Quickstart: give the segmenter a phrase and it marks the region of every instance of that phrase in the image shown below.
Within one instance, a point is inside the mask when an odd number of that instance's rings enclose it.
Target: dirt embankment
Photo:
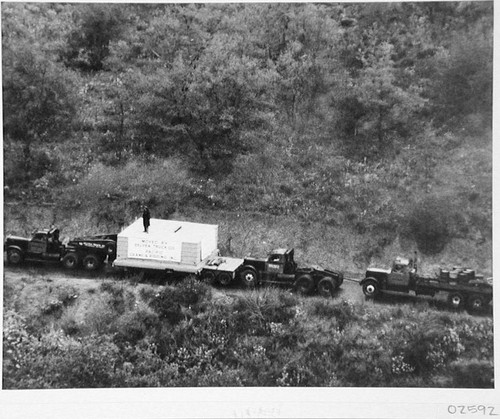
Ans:
[[[20,286],[24,283],[37,284],[41,286],[49,284],[55,289],[74,288],[80,295],[91,293],[104,281],[125,281],[129,284],[147,283],[153,286],[161,287],[168,280],[161,278],[143,278],[125,279],[117,272],[110,267],[98,272],[67,271],[55,265],[28,264],[18,267],[5,266],[4,273],[4,286],[16,288],[16,283]],[[382,309],[389,306],[408,305],[428,306],[432,309],[449,311],[446,293],[440,293],[433,298],[425,296],[417,296],[410,294],[388,293],[379,297],[375,301],[366,299],[359,284],[360,277],[347,275],[342,285],[333,298],[338,301],[345,300],[355,303],[366,304]],[[226,288],[214,287],[214,296],[224,299],[247,292],[244,288],[236,284]],[[475,316],[492,316],[492,308],[491,303],[484,313],[474,313]],[[175,284],[175,279],[168,282]]]

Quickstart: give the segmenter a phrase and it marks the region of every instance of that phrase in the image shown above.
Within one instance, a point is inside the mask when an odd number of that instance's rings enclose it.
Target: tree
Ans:
[[[457,36],[455,43],[447,50],[436,56],[434,62],[435,71],[431,86],[428,92],[433,104],[435,122],[440,125],[444,124],[455,128],[470,125],[471,120],[468,116],[479,115],[479,121],[474,124],[476,128],[491,127],[493,101],[493,44],[492,31],[483,35],[476,29],[475,36],[467,35]]]
[[[7,9],[2,21],[6,24],[5,31],[21,16],[25,16],[24,25],[17,25],[17,30],[3,38],[3,58],[2,62],[3,76],[3,127],[6,140],[16,142],[22,146],[24,171],[29,180],[33,163],[32,150],[35,145],[64,138],[70,128],[76,114],[76,96],[74,78],[55,58],[58,43],[52,39],[51,25],[44,26],[43,20],[30,20],[41,11],[37,8],[33,9],[26,7]],[[55,11],[47,8],[42,10],[42,16]],[[57,20],[54,15],[51,21]]]
[[[192,166],[204,172],[219,173],[229,171],[234,155],[245,151],[255,139],[255,132],[265,123],[267,106],[263,100],[267,92],[273,73],[259,68],[257,61],[238,53],[238,47],[241,39],[221,33],[213,36],[195,60],[185,56],[185,51],[181,51],[173,62],[156,59],[141,69],[129,69],[120,76],[124,82],[123,88],[129,91],[124,113],[129,116],[130,125],[124,143],[114,142],[117,147],[128,145],[138,152],[153,155],[168,156],[178,152],[190,157]],[[115,98],[115,103],[122,100],[123,95]]]
[[[81,5],[75,10],[76,20],[76,27],[68,36],[66,48],[62,55],[66,63],[69,67],[80,69],[86,71],[99,71],[103,69],[103,64],[105,59],[109,53],[109,47],[110,41],[118,36],[122,28],[124,18],[121,5],[97,4],[90,4],[86,5]]]
[[[349,152],[363,156],[370,154],[378,154],[394,144],[395,139],[409,136],[411,132],[410,128],[416,123],[418,115],[426,102],[421,95],[421,87],[413,83],[404,87],[398,84],[397,72],[392,59],[393,46],[388,43],[373,46],[360,58],[364,66],[357,72],[357,76],[348,78],[348,86],[345,90],[345,96],[336,101],[336,105],[339,109],[339,114],[345,117],[338,120],[337,127],[343,129],[344,138]],[[353,109],[349,116],[342,113],[346,105]]]

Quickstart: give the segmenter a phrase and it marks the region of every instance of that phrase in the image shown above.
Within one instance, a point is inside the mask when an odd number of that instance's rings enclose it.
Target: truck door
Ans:
[[[396,290],[405,292],[409,291],[410,276],[408,272],[391,272],[388,277],[388,289]]]
[[[271,255],[265,265],[265,271],[263,276],[265,281],[275,281],[279,280],[279,275],[283,273],[284,265],[282,260],[281,255]]]
[[[44,234],[35,234],[30,242],[29,241],[28,248],[28,253],[37,254],[41,254],[46,252],[47,248],[47,236]]]

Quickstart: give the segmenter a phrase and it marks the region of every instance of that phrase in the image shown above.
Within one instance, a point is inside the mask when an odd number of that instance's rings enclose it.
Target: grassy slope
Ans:
[[[171,219],[184,220],[219,224],[219,245],[223,254],[239,256],[263,256],[274,248],[287,246],[296,248],[296,258],[303,264],[316,264],[342,271],[361,274],[369,264],[388,264],[397,255],[412,255],[416,244],[403,240],[397,239],[382,250],[380,254],[368,260],[366,253],[377,243],[369,233],[359,234],[347,226],[334,226],[301,221],[291,217],[260,214],[250,214],[192,209],[172,214]],[[63,237],[111,231],[114,227],[97,226],[96,221],[86,213],[68,213],[52,208],[23,208],[22,212],[18,206],[5,206],[5,233],[27,234],[34,228],[55,224],[61,228]],[[491,241],[487,240],[479,244],[466,239],[453,239],[442,253],[433,257],[420,257],[421,267],[426,271],[434,272],[440,266],[469,266],[489,276],[492,272],[491,259]],[[230,247],[228,240],[231,236]]]

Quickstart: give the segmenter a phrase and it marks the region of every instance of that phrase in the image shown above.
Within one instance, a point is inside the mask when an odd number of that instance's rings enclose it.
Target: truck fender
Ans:
[[[7,261],[9,264],[16,265],[21,263],[24,259],[25,255],[24,251],[20,248],[20,246],[15,245],[11,245],[7,247]]]
[[[362,286],[368,281],[375,281],[380,287],[380,281],[377,279],[373,277],[366,277],[360,281],[360,285]]]
[[[11,250],[15,250],[13,249],[20,251],[23,255],[24,253],[24,252],[22,248],[20,246],[16,245],[9,245],[6,250],[8,251]]]

